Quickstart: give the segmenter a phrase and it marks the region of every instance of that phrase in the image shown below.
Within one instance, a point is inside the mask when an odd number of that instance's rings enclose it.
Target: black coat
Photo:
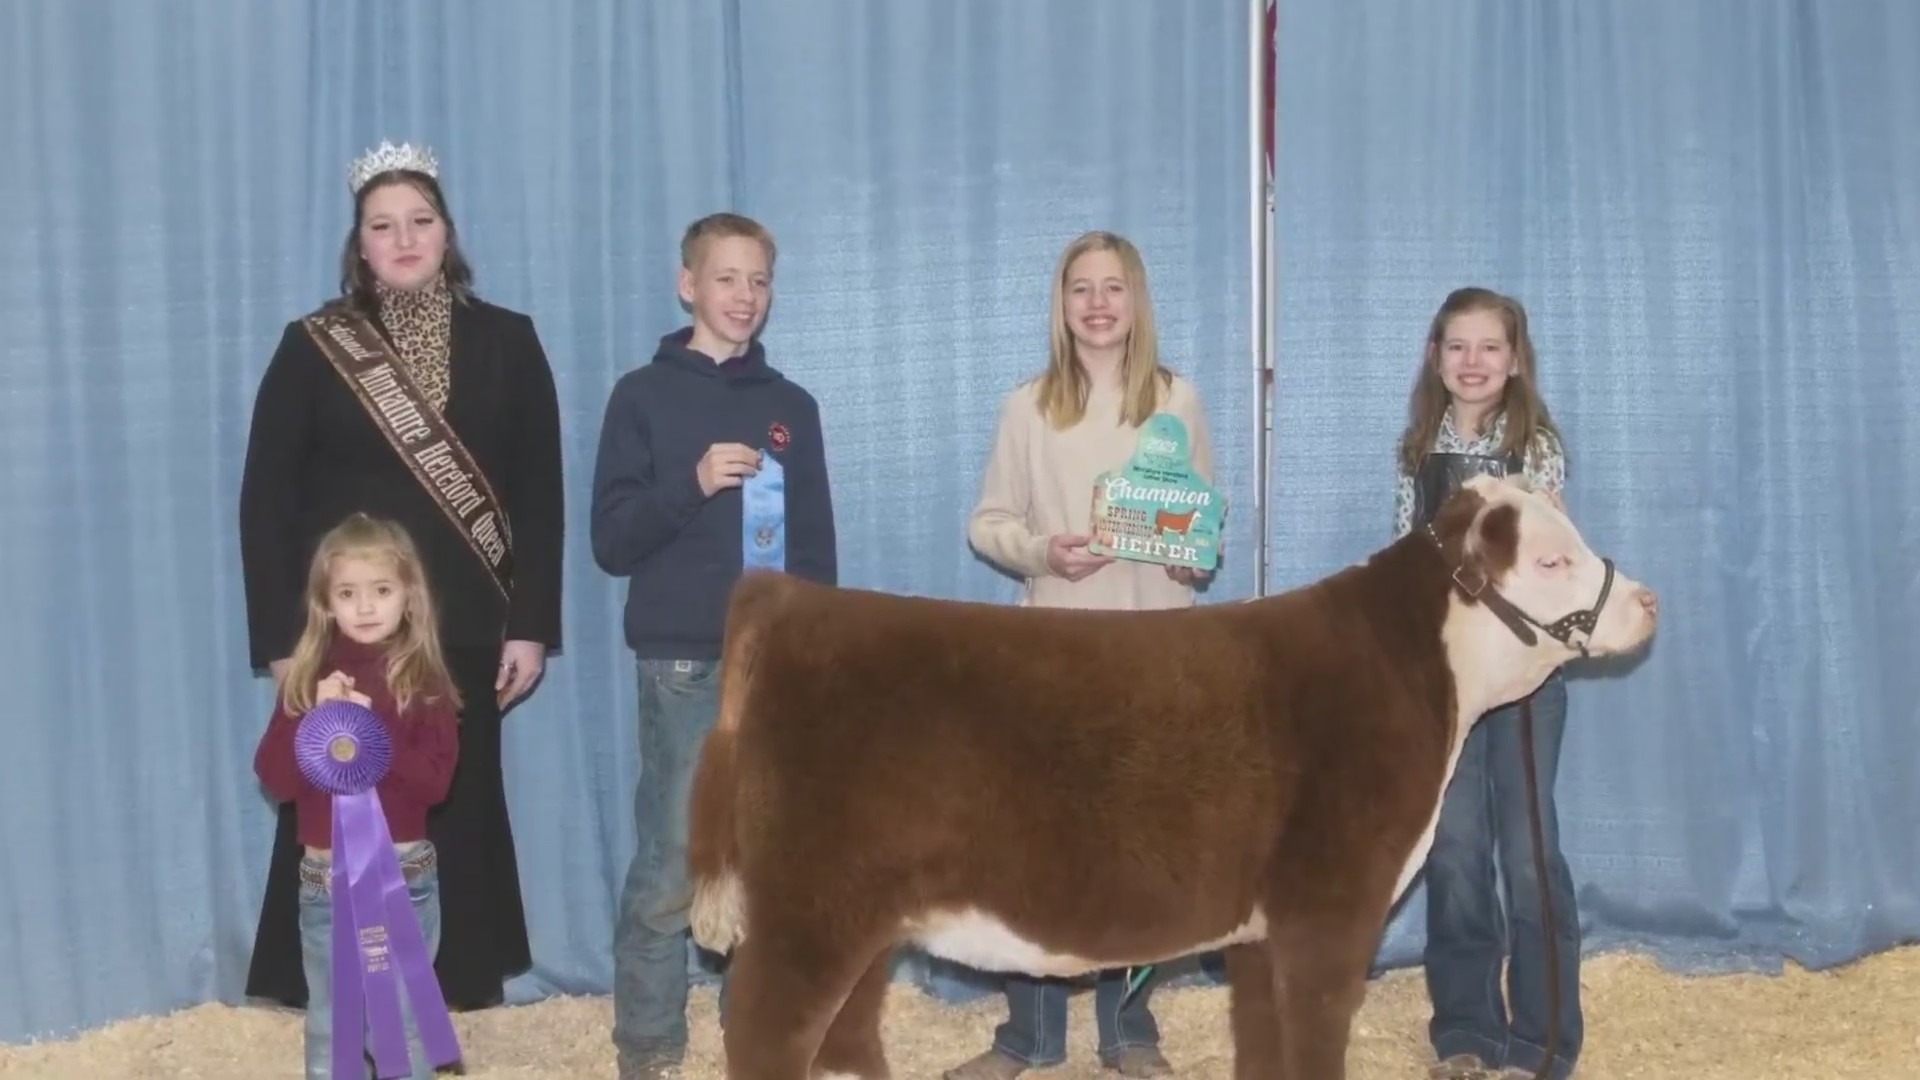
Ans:
[[[241,486],[239,518],[251,661],[256,670],[291,654],[304,623],[303,593],[311,557],[320,537],[353,511],[394,519],[411,532],[440,608],[443,643],[449,648],[496,647],[504,640],[530,640],[557,651],[561,640],[561,589],[564,503],[558,408],[552,371],[529,316],[477,300],[455,301],[452,317],[449,396],[444,417],[485,473],[508,517],[513,543],[510,602],[502,602],[482,562],[380,432],[362,404],[297,320],[288,324],[258,387]]]

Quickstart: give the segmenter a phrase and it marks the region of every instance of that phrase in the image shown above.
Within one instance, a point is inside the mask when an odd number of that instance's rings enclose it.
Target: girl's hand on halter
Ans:
[[[1114,561],[1114,557],[1094,554],[1086,549],[1092,537],[1079,535],[1057,534],[1049,538],[1046,559],[1047,566],[1057,575],[1069,581],[1081,580]]]

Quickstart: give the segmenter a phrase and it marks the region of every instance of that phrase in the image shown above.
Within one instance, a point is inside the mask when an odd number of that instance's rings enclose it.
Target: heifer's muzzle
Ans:
[[[1610,558],[1603,558],[1604,577],[1597,599],[1591,607],[1567,615],[1549,624],[1541,623],[1519,609],[1491,586],[1487,577],[1462,565],[1452,570],[1452,579],[1466,597],[1480,600],[1511,630],[1522,643],[1531,646],[1537,643],[1536,628],[1585,656],[1603,607],[1610,593],[1615,573],[1614,564]],[[1436,547],[1445,551],[1440,539],[1430,523],[1424,529]]]

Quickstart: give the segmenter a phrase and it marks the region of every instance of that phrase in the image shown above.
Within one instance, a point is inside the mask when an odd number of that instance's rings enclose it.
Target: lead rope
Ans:
[[[1544,848],[1544,840],[1535,764],[1533,722],[1530,696],[1520,704],[1521,733],[1534,864],[1539,887],[1542,927],[1546,948],[1549,1014],[1543,1061],[1533,1074],[1534,1080],[1547,1080],[1552,1069],[1559,1033],[1560,991],[1559,958]]]

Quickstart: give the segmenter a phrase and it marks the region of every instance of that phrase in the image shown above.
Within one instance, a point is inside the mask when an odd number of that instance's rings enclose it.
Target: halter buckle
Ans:
[[[1455,583],[1467,597],[1477,599],[1482,591],[1487,587],[1488,579],[1486,575],[1477,572],[1462,564],[1452,572],[1452,578]],[[1467,580],[1472,577],[1471,583]]]

